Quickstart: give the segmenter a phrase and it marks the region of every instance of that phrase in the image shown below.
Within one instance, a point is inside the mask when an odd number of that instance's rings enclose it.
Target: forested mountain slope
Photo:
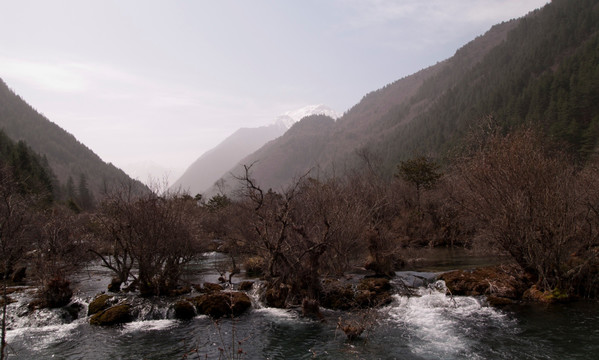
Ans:
[[[334,123],[323,125],[326,129],[316,131],[313,139],[304,133],[294,135],[290,133],[268,144],[237,165],[254,163],[253,176],[265,187],[280,187],[311,168],[330,174],[352,167],[358,160],[357,153],[370,153],[382,163],[387,176],[394,172],[398,162],[418,154],[442,156],[462,139],[465,133],[482,119],[491,116],[507,129],[525,123],[536,123],[550,135],[567,143],[575,154],[584,159],[595,150],[599,130],[599,0],[555,0],[543,8],[533,12],[522,18],[494,26],[489,31],[458,50],[453,57],[366,95],[362,100]]]
[[[49,167],[45,158],[39,156],[26,144],[22,141],[15,143],[0,129],[0,181],[6,186],[5,182],[14,180],[18,191],[21,195],[31,195],[40,196],[44,202],[49,203],[53,202],[56,197],[58,190],[58,184],[55,175]]]
[[[125,173],[111,164],[105,163],[91,150],[81,143],[73,136],[40,114],[17,95],[0,79],[0,127],[12,141],[24,141],[37,153],[46,158],[49,165],[60,183],[65,187],[70,178],[76,182],[84,175],[90,190],[97,198],[106,188],[130,179]],[[136,183],[141,187],[142,183]]]

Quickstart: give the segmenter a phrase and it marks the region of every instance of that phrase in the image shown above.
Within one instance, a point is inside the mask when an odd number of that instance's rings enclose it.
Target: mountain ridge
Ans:
[[[104,162],[101,158],[85,145],[77,140],[74,136],[41,114],[8,87],[4,80],[0,79],[0,126],[9,138],[16,142],[23,141],[35,152],[46,157],[49,165],[55,174],[60,184],[65,185],[70,178],[76,181],[83,174],[87,179],[90,190],[97,199],[110,187],[117,186],[124,182],[133,181],[127,174],[110,163]],[[146,188],[143,184],[134,181],[139,188]]]
[[[279,137],[291,128],[302,118],[317,113],[321,113],[338,116],[334,110],[323,104],[310,105],[294,110],[288,111],[278,116],[273,122],[268,125],[252,128],[240,128],[216,146],[205,152],[188,167],[183,174],[172,184],[171,189],[180,190],[193,194],[202,193],[208,190],[229,170],[242,159],[270,141]]]

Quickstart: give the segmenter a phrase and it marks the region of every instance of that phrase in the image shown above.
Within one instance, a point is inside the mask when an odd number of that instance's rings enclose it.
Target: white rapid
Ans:
[[[419,288],[415,296],[406,296],[394,295],[394,303],[386,309],[388,313],[388,321],[406,329],[407,343],[413,354],[428,358],[480,358],[471,348],[473,333],[477,329],[472,326],[477,324],[487,327],[509,328],[513,321],[504,313],[494,308],[487,306],[482,298],[458,296],[454,297],[447,295],[447,289],[443,281],[438,281],[428,286]]]

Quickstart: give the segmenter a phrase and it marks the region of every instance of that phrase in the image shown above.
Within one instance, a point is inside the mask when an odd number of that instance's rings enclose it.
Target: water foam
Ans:
[[[297,313],[290,310],[268,307],[263,307],[265,308],[254,309],[254,312],[263,314],[268,317],[276,320],[291,321],[298,320],[299,317]]]
[[[450,357],[461,357],[478,358],[470,350],[469,328],[463,326],[464,319],[473,319],[485,322],[502,322],[505,315],[493,308],[484,306],[479,299],[472,297],[451,297],[446,295],[446,288],[443,281],[438,281],[428,287],[419,289],[416,297],[410,297],[394,295],[394,304],[388,308],[390,320],[406,328],[409,339],[409,345],[414,353],[423,356],[432,356],[445,358]]]
[[[160,320],[151,320],[139,321],[128,323],[124,325],[121,331],[123,334],[128,333],[146,331],[154,331],[167,330],[174,327],[178,324],[177,320],[164,319]]]
[[[6,339],[9,344],[16,342],[20,343],[31,350],[36,351],[47,348],[51,344],[67,339],[73,336],[78,328],[84,323],[81,321],[77,321],[69,324],[52,325],[35,327],[22,327],[12,330],[7,331],[7,337]]]

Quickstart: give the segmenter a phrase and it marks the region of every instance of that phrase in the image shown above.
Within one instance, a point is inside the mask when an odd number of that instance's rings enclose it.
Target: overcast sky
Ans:
[[[148,179],[139,169],[153,164],[155,179],[168,175],[171,184],[195,159],[239,128],[260,126],[272,122],[279,114],[311,104],[326,104],[341,114],[354,105],[367,93],[453,55],[458,48],[486,31],[494,24],[521,16],[546,4],[546,0],[407,0],[190,1],[121,1],[44,1],[19,0],[0,2],[0,77],[18,94],[40,112],[76,137],[100,156],[143,181]]]

